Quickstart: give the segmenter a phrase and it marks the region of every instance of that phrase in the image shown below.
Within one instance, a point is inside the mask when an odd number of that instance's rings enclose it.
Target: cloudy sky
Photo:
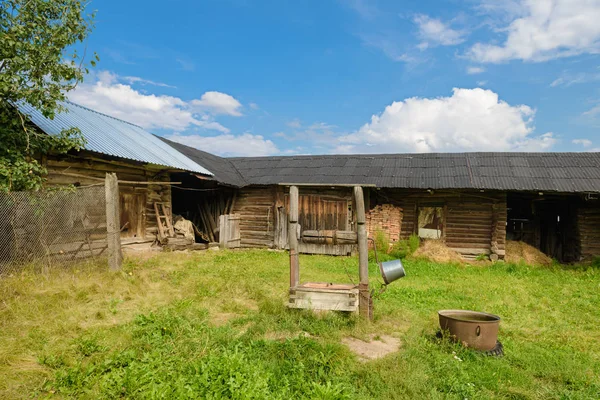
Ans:
[[[155,0],[137,1],[95,0],[90,6],[98,10],[95,29],[86,48],[98,52],[102,61],[69,98],[73,101],[142,126],[152,132],[213,153],[230,156],[288,154],[491,151],[600,151],[600,0],[462,0],[435,1],[319,0],[312,1],[186,0],[169,2],[169,7]]]

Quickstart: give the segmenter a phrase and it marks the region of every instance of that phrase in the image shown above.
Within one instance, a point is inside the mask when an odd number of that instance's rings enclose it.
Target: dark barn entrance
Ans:
[[[549,256],[561,262],[570,262],[578,260],[579,256],[577,237],[577,207],[579,200],[578,196],[560,195],[552,195],[525,193],[508,193],[507,198],[507,240],[522,241],[535,247]]]
[[[175,173],[171,175],[172,180],[180,182],[182,184],[173,185],[171,191],[174,222],[180,216],[194,223],[195,239],[197,243],[219,242],[220,237],[219,232],[219,215],[231,214],[235,200],[235,191],[228,187],[219,185],[214,180],[202,179],[194,175],[182,173],[179,174]]]

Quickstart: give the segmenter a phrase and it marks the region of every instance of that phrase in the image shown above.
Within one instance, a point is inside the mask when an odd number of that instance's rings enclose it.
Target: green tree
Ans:
[[[83,147],[84,141],[79,130],[74,128],[65,130],[58,136],[50,136],[36,130],[25,115],[18,111],[14,105],[24,101],[39,110],[45,117],[52,118],[57,112],[64,111],[59,102],[65,100],[67,92],[74,89],[88,71],[85,61],[85,49],[81,54],[76,49],[77,45],[85,42],[93,27],[94,14],[85,14],[85,4],[78,0],[0,0],[0,191],[35,190],[42,187],[46,171],[39,161],[41,154],[52,152],[62,153]],[[95,54],[88,64],[94,66],[99,57]]]

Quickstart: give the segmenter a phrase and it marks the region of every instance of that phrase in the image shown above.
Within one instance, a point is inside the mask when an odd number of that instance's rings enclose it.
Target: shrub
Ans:
[[[378,253],[381,254],[386,254],[388,253],[390,249],[389,244],[389,238],[388,234],[381,230],[377,230],[375,233],[374,244]]]
[[[411,234],[408,240],[409,247],[410,251],[410,254],[413,254],[419,247],[421,242],[419,236],[416,234]]]
[[[408,239],[400,240],[394,244],[389,254],[395,258],[404,258],[411,255],[419,248],[420,244],[420,239],[417,234],[412,234]]]

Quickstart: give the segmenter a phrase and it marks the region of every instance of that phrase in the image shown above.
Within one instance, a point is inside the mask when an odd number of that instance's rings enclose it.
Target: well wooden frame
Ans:
[[[364,319],[372,319],[372,306],[369,289],[368,268],[368,243],[365,212],[365,201],[362,187],[357,186],[353,188],[357,228],[356,241],[358,245],[359,261],[359,285],[347,284],[315,283],[300,284],[300,266],[298,254],[299,228],[298,223],[298,208],[299,190],[297,185],[291,185],[289,191],[288,226],[288,238],[290,262],[290,285],[288,306],[292,308],[358,312]]]

